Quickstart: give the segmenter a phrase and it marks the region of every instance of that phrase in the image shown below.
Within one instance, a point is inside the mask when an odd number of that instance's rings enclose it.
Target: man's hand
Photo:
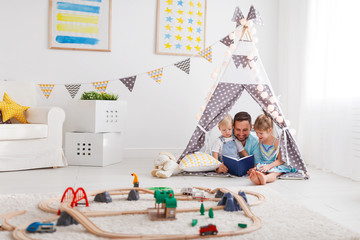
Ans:
[[[228,168],[223,164],[221,164],[216,170],[217,173],[227,173],[228,172]]]

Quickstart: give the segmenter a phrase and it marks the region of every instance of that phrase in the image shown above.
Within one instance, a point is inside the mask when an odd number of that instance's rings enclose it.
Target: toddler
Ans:
[[[280,141],[271,135],[273,127],[273,122],[270,116],[263,114],[258,116],[256,120],[254,125],[254,129],[259,139],[260,150],[262,159],[257,163],[255,167],[249,170],[250,178],[251,181],[258,185],[264,185],[271,182],[275,181],[277,177],[284,173],[293,172],[297,170],[287,165],[281,160],[280,150],[278,154],[277,153],[278,146]]]
[[[222,160],[221,156],[224,155],[234,158],[238,159],[239,157],[239,152],[244,156],[248,156],[248,155],[240,141],[236,139],[233,134],[233,121],[232,117],[228,114],[219,122],[218,127],[221,132],[221,137],[217,138],[212,149],[214,159],[215,158],[222,162]]]

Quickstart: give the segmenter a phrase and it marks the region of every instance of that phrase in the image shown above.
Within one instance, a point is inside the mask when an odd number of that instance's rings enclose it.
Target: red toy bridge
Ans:
[[[61,202],[61,203],[65,201],[70,201],[71,199],[71,207],[79,205],[78,204],[78,202],[84,199],[85,199],[86,205],[87,208],[89,205],[86,193],[84,189],[80,187],[75,192],[74,189],[72,187],[68,187],[65,191],[62,197]],[[60,215],[60,210],[59,208],[57,215]]]

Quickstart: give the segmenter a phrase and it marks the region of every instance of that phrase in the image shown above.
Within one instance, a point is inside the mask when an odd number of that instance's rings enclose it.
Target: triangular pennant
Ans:
[[[133,90],[137,75],[136,77],[136,75],[134,76],[128,77],[119,79],[129,90],[131,93],[132,91]]]
[[[257,61],[257,57],[255,57],[252,59],[248,59],[248,57],[244,55],[232,55],[232,58],[234,63],[237,69],[241,64],[244,69],[248,65],[251,70],[252,68],[250,65],[250,61]]]
[[[234,44],[234,40],[232,38],[231,40],[229,36],[224,37],[222,40],[219,41],[221,42],[225,45],[229,47],[231,44]]]
[[[263,25],[263,22],[259,12],[252,6],[251,5],[247,18],[247,20],[252,20],[254,24],[261,25]]]
[[[158,83],[160,84],[161,82],[161,78],[163,74],[163,68],[162,68],[148,72],[148,75],[154,80]]]
[[[211,63],[212,61],[212,50],[211,46],[199,52],[198,54],[207,60]]]
[[[190,73],[190,58],[189,58],[185,60],[177,63],[173,65],[175,65],[175,66],[183,71],[188,74]]]
[[[78,92],[80,88],[81,84],[65,84],[65,87],[68,91],[72,98],[76,97],[75,96]]]
[[[106,91],[107,85],[109,81],[101,81],[99,82],[94,82],[92,83],[96,90],[100,93],[104,93]]]
[[[47,99],[49,98],[51,93],[52,93],[52,89],[53,89],[55,85],[53,84],[37,84],[41,87],[40,88],[44,95]]]
[[[232,20],[234,22],[236,22],[236,26],[237,28],[240,24],[240,20],[244,18],[244,16],[242,12],[239,7],[236,7]]]

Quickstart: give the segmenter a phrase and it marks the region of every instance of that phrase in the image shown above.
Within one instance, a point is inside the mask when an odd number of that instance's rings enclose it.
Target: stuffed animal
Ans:
[[[176,173],[180,172],[180,170],[178,167],[177,161],[176,159],[171,153],[167,152],[160,152],[158,156],[154,161],[155,168],[151,173],[154,177],[165,178],[167,178]]]

